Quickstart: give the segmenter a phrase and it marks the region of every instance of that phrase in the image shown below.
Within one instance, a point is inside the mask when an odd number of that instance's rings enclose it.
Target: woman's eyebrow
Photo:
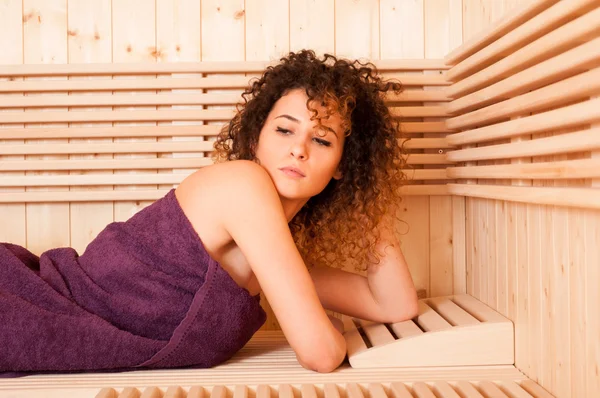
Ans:
[[[275,119],[281,118],[285,118],[294,122],[299,123],[301,122],[297,119],[289,115],[285,114],[278,116]]]

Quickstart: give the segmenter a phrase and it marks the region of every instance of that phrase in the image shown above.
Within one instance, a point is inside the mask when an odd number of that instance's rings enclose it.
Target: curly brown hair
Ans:
[[[213,159],[216,163],[240,159],[257,161],[255,154],[260,132],[275,102],[289,91],[300,88],[305,90],[308,97],[307,105],[320,125],[320,118],[310,105],[315,99],[329,111],[337,112],[342,118],[346,137],[340,167],[343,177],[339,180],[332,179],[321,193],[310,198],[289,224],[295,242],[307,266],[325,265],[338,267],[350,258],[357,270],[365,270],[369,265],[379,261],[376,245],[380,239],[381,228],[393,228],[396,212],[401,201],[399,190],[405,177],[402,169],[405,163],[400,137],[399,122],[393,118],[384,102],[385,93],[391,90],[397,93],[403,91],[400,82],[384,81],[373,64],[341,59],[327,53],[320,60],[312,50],[303,50],[296,53],[290,53],[274,66],[269,66],[260,78],[252,82],[242,95],[244,103],[238,105],[236,114],[230,122],[223,127],[214,145]]]

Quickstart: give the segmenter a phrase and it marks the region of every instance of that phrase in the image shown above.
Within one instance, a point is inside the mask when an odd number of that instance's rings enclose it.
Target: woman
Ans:
[[[418,306],[415,289],[394,233],[393,220],[400,199],[397,192],[403,178],[401,150],[397,140],[397,127],[381,97],[388,89],[400,90],[400,84],[382,82],[372,66],[337,59],[329,54],[319,60],[311,50],[291,53],[247,89],[236,116],[224,127],[215,144],[215,164],[192,173],[178,187],[124,223],[112,223],[93,240],[80,257],[70,248],[52,249],[37,257],[17,245],[0,244],[0,277],[12,275],[9,282],[0,283],[0,317],[0,332],[12,342],[12,349],[0,350],[0,371],[66,371],[193,366],[206,367],[221,363],[239,350],[266,320],[259,303],[259,292],[263,291],[302,367],[325,373],[338,367],[346,355],[345,339],[324,311],[328,309],[377,322],[396,322],[412,318]],[[344,260],[367,270],[367,277],[337,269]]]

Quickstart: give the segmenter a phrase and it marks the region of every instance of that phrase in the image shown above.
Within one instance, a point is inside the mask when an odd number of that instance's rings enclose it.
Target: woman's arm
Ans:
[[[417,295],[408,267],[397,240],[393,235],[382,232],[381,239],[377,247],[378,252],[384,254],[379,264],[370,264],[366,276],[338,269],[327,267],[314,267],[310,272],[320,300],[325,308],[331,310],[359,318],[384,323],[393,323],[410,319],[417,315],[418,308]]]
[[[307,368],[321,372],[329,372],[338,367],[345,357],[346,349],[345,339],[331,323],[320,302],[311,278],[292,237],[279,197],[270,177],[262,167],[252,162],[238,161],[229,165],[228,178],[219,189],[223,189],[227,194],[223,198],[223,225],[244,254],[273,310],[288,341],[296,353],[300,363]]]

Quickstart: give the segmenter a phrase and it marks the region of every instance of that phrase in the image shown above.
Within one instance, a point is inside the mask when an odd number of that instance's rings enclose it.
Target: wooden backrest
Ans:
[[[460,163],[447,169],[448,177],[459,182],[448,184],[451,194],[532,203],[592,208],[600,209],[600,133],[600,0],[559,1],[533,1],[509,15],[484,34],[465,44],[447,56],[446,61],[451,67],[446,76],[452,83],[447,92],[449,97],[447,127],[454,132],[448,136],[448,144],[459,148],[448,153],[448,161]]]
[[[235,114],[234,105],[242,100],[241,93],[252,78],[259,76],[268,62],[203,62],[198,63],[25,65],[0,66],[0,136],[0,203],[131,201],[151,201],[160,197],[194,170],[212,163],[209,155],[213,148],[213,141],[223,124]],[[388,95],[387,100],[394,115],[402,119],[402,127],[409,155],[407,173],[411,181],[404,191],[408,194],[435,194],[446,193],[445,181],[446,149],[444,118],[446,97],[442,90],[448,84],[442,72],[446,68],[440,60],[382,60],[375,63],[385,76],[398,78],[406,88],[401,95]]]

